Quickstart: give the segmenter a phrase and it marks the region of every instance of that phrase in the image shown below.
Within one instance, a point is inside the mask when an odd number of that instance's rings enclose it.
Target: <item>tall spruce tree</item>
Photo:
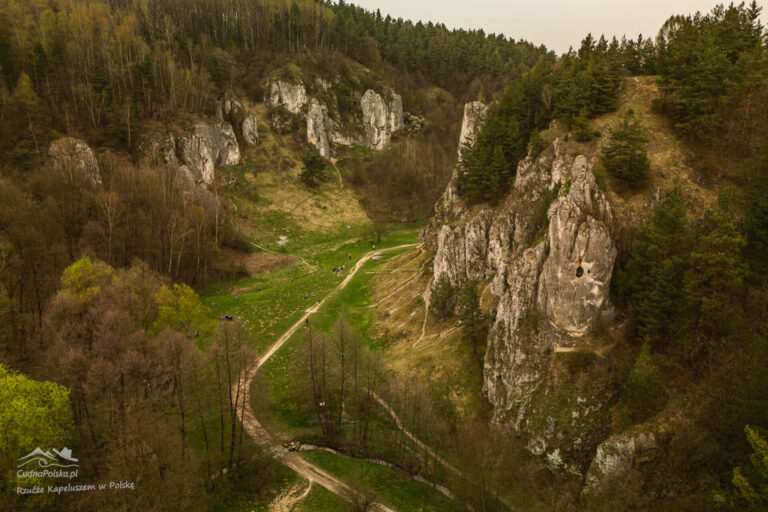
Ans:
[[[614,130],[608,143],[602,150],[601,161],[606,170],[618,180],[632,188],[638,188],[647,182],[650,164],[645,145],[646,141],[642,133],[642,129],[639,121],[631,110],[626,111],[618,128]]]

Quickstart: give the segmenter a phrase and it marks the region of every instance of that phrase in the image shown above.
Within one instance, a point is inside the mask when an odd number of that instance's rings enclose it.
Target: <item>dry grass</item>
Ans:
[[[455,318],[440,320],[428,315],[424,337],[422,331],[426,307],[422,297],[431,281],[431,273],[422,274],[421,269],[430,263],[431,253],[419,250],[409,252],[391,260],[383,269],[393,272],[378,274],[372,282],[374,304],[378,334],[389,340],[385,360],[388,369],[398,382],[418,382],[420,386],[442,396],[460,418],[471,419],[477,417],[484,403],[480,390],[482,379],[479,365],[470,346],[461,339],[461,331]]]
[[[248,217],[263,215],[286,216],[303,231],[326,234],[337,233],[348,225],[355,227],[370,225],[370,221],[350,189],[340,187],[332,168],[328,167],[328,180],[315,188],[309,188],[301,182],[301,152],[305,146],[298,143],[291,134],[283,135],[272,132],[269,126],[267,111],[264,105],[248,106],[257,115],[260,140],[258,147],[246,151],[244,155],[244,177],[246,184],[254,193],[252,198],[241,197],[238,205]],[[246,232],[251,222],[239,222],[239,226]],[[293,161],[293,165],[286,165],[287,160]]]
[[[672,189],[678,186],[682,189],[684,197],[695,214],[701,213],[717,198],[717,191],[702,185],[702,179],[690,163],[693,159],[683,143],[675,134],[670,122],[652,109],[652,101],[660,95],[656,77],[652,76],[627,77],[622,84],[617,111],[600,116],[591,121],[591,126],[600,132],[601,136],[587,143],[576,142],[571,135],[564,145],[564,151],[573,154],[584,154],[594,164],[598,162],[602,146],[608,142],[612,130],[618,126],[625,111],[631,108],[639,118],[645,130],[644,134],[648,141],[648,154],[651,161],[650,178],[648,185],[640,190],[632,191],[611,180],[608,197],[618,221],[623,225],[636,225],[646,219],[659,199],[663,199]],[[547,139],[558,137],[564,142],[565,129],[557,127],[544,133]]]
[[[223,248],[221,251],[223,257],[220,262],[220,267],[214,269],[227,273],[233,268],[241,274],[249,276],[254,276],[261,273],[270,272],[282,267],[297,262],[295,257],[287,254],[265,253],[249,253],[228,248]]]

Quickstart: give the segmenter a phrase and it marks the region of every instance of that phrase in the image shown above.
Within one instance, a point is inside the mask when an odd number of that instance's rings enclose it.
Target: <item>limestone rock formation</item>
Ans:
[[[540,307],[555,328],[570,335],[582,335],[591,330],[599,316],[604,313],[610,314],[608,298],[613,265],[616,255],[616,248],[608,227],[612,222],[610,207],[597,187],[593,175],[585,157],[578,156],[571,167],[570,190],[566,196],[560,198],[551,206],[549,214],[549,255],[542,271],[538,302]]]
[[[273,108],[281,106],[291,113],[297,115],[301,113],[303,108],[308,102],[307,94],[303,81],[291,82],[279,80],[270,80],[267,85],[267,94],[265,98],[265,102],[267,106]]]
[[[389,103],[389,119],[390,131],[394,133],[402,129],[404,124],[403,109],[402,98],[399,94],[393,93],[391,101]]]
[[[487,115],[488,109],[484,104],[478,101],[465,104],[463,117],[459,141],[459,157],[461,149],[466,146],[472,146],[476,137],[485,121]]]
[[[87,177],[93,184],[101,184],[102,180],[97,159],[92,149],[83,141],[75,138],[65,137],[57,140],[52,143],[48,150],[48,154],[52,161],[54,166],[62,171],[67,173],[74,177],[75,174]]]
[[[586,491],[590,493],[597,493],[610,490],[611,483],[619,479],[638,476],[636,473],[640,466],[653,460],[657,449],[657,440],[653,432],[643,432],[633,433],[629,432],[612,436],[597,447],[596,454],[588,471],[586,479],[587,484]]]
[[[366,146],[372,149],[379,150],[384,148],[389,144],[391,136],[390,113],[387,105],[382,96],[374,91],[369,89],[365,92],[360,101],[366,140]]]
[[[251,146],[255,146],[258,142],[258,135],[257,120],[254,114],[249,112],[246,115],[241,125],[242,136],[245,143]]]
[[[469,209],[455,195],[452,182],[438,205],[436,218],[441,224],[426,233],[435,247],[434,276],[447,275],[455,288],[469,281],[489,281],[495,319],[489,333],[484,363],[484,391],[493,408],[493,420],[500,425],[517,430],[526,437],[531,452],[543,454],[559,449],[566,455],[577,453],[581,457],[587,456],[601,440],[606,427],[606,412],[612,392],[608,383],[606,388],[579,389],[572,385],[566,394],[552,378],[556,362],[554,355],[558,350],[576,350],[601,318],[609,318],[613,310],[609,300],[609,291],[616,251],[611,232],[613,221],[609,204],[597,185],[586,157],[563,154],[557,140],[537,158],[530,156],[518,164],[513,192],[496,209],[482,204]],[[465,144],[471,145],[485,114],[485,108],[476,103],[466,105],[461,137]],[[533,213],[547,189],[558,196],[549,207],[545,226],[538,225]]]
[[[329,134],[332,130],[332,126],[328,114],[327,107],[319,102],[316,98],[312,98],[307,115],[307,139],[308,143],[316,147],[321,156],[327,159],[331,157],[331,152],[329,140]]]
[[[455,184],[457,177],[457,169],[454,169],[453,174],[443,194],[435,206],[435,215],[421,234],[422,238],[426,239],[427,245],[431,244],[436,235],[441,230],[440,226],[463,216],[466,210],[463,204],[459,199]],[[474,142],[476,135],[484,124],[487,113],[487,107],[478,101],[465,104],[459,141],[459,147],[471,147]],[[445,262],[444,266],[448,266],[449,262]],[[461,155],[459,150],[459,159]]]
[[[215,168],[236,165],[240,160],[240,150],[232,126],[228,123],[213,123],[199,122],[193,126],[193,133],[182,135],[176,139],[176,152],[180,157],[181,162],[188,167],[195,179],[199,179],[208,184],[213,182]]]
[[[225,121],[230,123],[235,131],[238,131],[246,145],[251,146],[255,146],[258,142],[258,137],[257,120],[254,114],[250,112],[231,94],[227,92],[221,101],[217,102],[217,120],[221,122]]]

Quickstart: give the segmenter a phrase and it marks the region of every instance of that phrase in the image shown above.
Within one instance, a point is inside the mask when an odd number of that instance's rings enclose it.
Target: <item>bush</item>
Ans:
[[[575,352],[567,353],[565,355],[565,364],[568,370],[571,375],[577,375],[585,371],[592,366],[596,359],[596,355],[592,351],[582,349]]]
[[[584,108],[580,111],[579,115],[573,118],[571,125],[575,140],[579,142],[587,142],[600,135],[600,132],[592,128],[589,121],[586,108]]]
[[[641,186],[647,181],[650,167],[650,163],[645,145],[647,141],[642,134],[642,129],[632,110],[628,110],[624,115],[620,126],[612,132],[610,141],[603,149],[601,157],[601,163],[607,171],[617,179],[632,188],[637,188]]]
[[[547,145],[540,133],[541,132],[535,131],[531,136],[528,145],[528,152],[531,157],[534,158],[538,157],[546,148]]]
[[[325,160],[314,147],[310,147],[302,157],[304,168],[300,176],[303,183],[311,187],[315,187],[322,181],[326,180],[325,170],[326,164]]]

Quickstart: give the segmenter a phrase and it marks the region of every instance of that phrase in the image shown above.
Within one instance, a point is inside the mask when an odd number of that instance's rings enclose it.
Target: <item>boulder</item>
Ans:
[[[102,180],[97,159],[92,149],[83,141],[79,139],[68,137],[57,139],[52,143],[48,150],[48,155],[52,160],[54,167],[68,174],[72,177],[75,175],[85,176],[94,184],[101,184]]]

